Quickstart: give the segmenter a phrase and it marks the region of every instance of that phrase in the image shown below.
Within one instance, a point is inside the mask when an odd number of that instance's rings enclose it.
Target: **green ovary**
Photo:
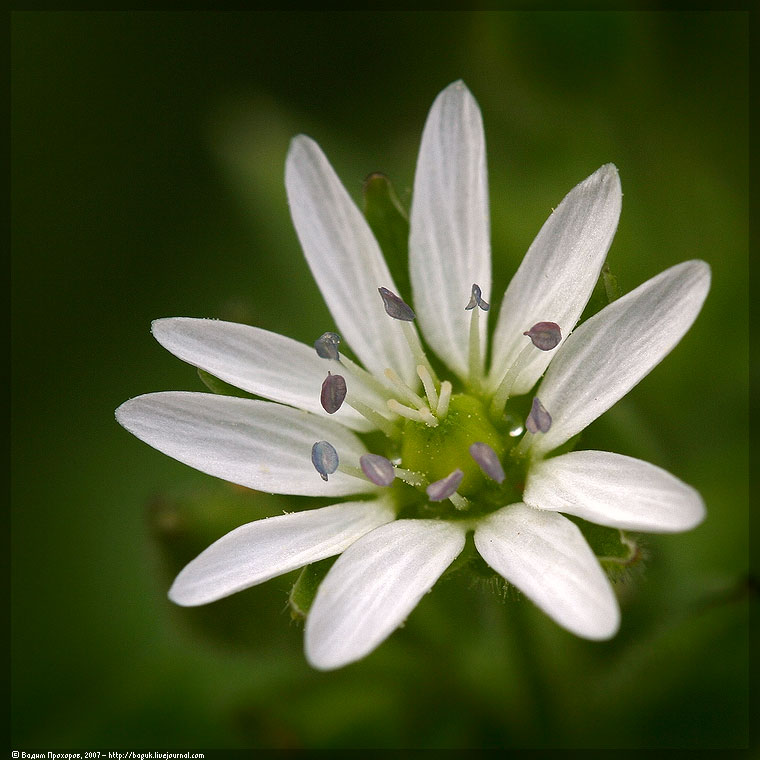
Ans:
[[[404,427],[401,452],[402,468],[422,473],[430,483],[444,478],[459,467],[465,475],[457,492],[469,499],[476,499],[496,484],[487,479],[469,452],[470,444],[477,442],[485,443],[492,447],[503,463],[508,449],[512,442],[505,433],[500,433],[489,418],[483,405],[476,397],[458,393],[451,398],[448,414],[435,429],[413,421],[407,421]]]

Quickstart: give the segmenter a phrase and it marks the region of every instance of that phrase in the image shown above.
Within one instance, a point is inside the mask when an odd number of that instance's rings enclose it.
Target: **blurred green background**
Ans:
[[[748,742],[748,607],[758,602],[748,575],[747,443],[748,306],[748,17],[745,13],[238,12],[16,12],[12,17],[13,194],[12,325],[12,524],[13,748],[418,747],[742,747]],[[282,178],[290,136],[303,131],[318,140],[355,199],[370,171],[385,171],[408,203],[421,127],[436,93],[456,78],[463,78],[481,105],[488,146],[496,303],[544,219],[570,188],[608,160],[618,164],[624,191],[623,214],[608,260],[624,292],[680,260],[702,257],[713,267],[713,288],[699,320],[674,352],[626,398],[586,431],[581,448],[605,448],[652,461],[699,488],[708,506],[708,520],[687,535],[645,537],[646,568],[620,589],[624,624],[614,641],[595,645],[567,634],[525,602],[504,602],[456,577],[437,585],[398,632],[366,660],[330,674],[310,670],[302,655],[302,631],[285,609],[291,577],[280,578],[199,611],[174,608],[164,596],[175,570],[211,540],[243,521],[303,506],[301,500],[252,494],[192,471],[131,438],[113,419],[113,409],[132,395],[167,389],[202,390],[195,371],[161,349],[148,332],[152,318],[199,315],[245,321],[307,342],[333,325],[306,268],[289,217]]]

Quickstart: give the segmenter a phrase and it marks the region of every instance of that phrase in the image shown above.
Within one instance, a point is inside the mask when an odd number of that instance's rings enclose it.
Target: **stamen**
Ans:
[[[436,415],[440,419],[444,419],[447,415],[453,387],[450,381],[444,381],[441,385]]]
[[[540,322],[533,325],[530,330],[522,334],[529,337],[535,347],[543,351],[549,351],[556,347],[561,340],[561,331],[559,325],[553,322]]]
[[[393,482],[395,478],[395,472],[392,463],[386,458],[380,455],[370,453],[361,456],[359,460],[361,468],[364,473],[370,481],[376,485],[384,487],[390,486]]]
[[[381,295],[386,313],[394,319],[401,321],[403,332],[417,364],[422,364],[427,368],[435,382],[439,381],[425,354],[416,331],[409,323],[416,319],[415,313],[401,298],[385,287],[379,287],[378,291]]]
[[[475,392],[480,389],[483,368],[482,367],[482,360],[480,340],[479,315],[481,308],[473,308],[477,305],[480,306],[481,302],[487,307],[484,311],[490,308],[480,297],[480,289],[475,283],[472,287],[472,294],[470,302],[464,310],[471,310],[471,317],[469,333],[468,364],[470,385]]]
[[[404,482],[415,487],[420,487],[424,484],[424,480],[420,474],[414,471],[407,470],[396,466],[395,471],[395,475]]]
[[[402,321],[414,321],[416,316],[413,310],[401,298],[385,287],[380,287],[378,290],[382,298],[386,313],[393,318]]]
[[[427,486],[426,491],[428,497],[431,502],[439,502],[449,498],[454,494],[461,483],[464,476],[463,471],[458,468],[445,478],[434,482]]]
[[[392,396],[393,391],[376,377],[344,355],[342,355],[338,360],[340,364],[346,371],[354,376],[359,382],[373,390],[384,398],[388,398]]]
[[[431,413],[427,406],[423,409],[412,409],[401,404],[395,399],[390,399],[387,404],[389,410],[403,417],[419,422],[423,422],[429,427],[438,427],[438,421]]]
[[[432,366],[427,358],[423,349],[418,335],[414,327],[408,322],[402,322],[401,327],[407,342],[417,363],[426,367],[434,381],[438,384],[438,378]]]
[[[420,415],[422,419],[428,427],[438,427],[438,421],[427,407],[419,410]]]
[[[326,332],[313,344],[319,357],[336,361],[364,387],[376,393],[384,399],[392,397],[394,391],[365,369],[344,355],[340,355],[338,349],[341,339],[337,333],[331,332]],[[323,394],[326,389],[323,383]]]
[[[521,439],[519,443],[508,453],[512,458],[519,461],[531,454],[530,448],[533,444],[533,433],[526,429],[525,434]]]
[[[503,411],[510,394],[515,381],[519,373],[533,355],[533,348],[532,344],[528,344],[522,350],[513,364],[504,376],[495,393],[492,399],[490,411],[493,418],[500,416]]]
[[[340,337],[337,333],[331,332],[325,332],[314,344],[315,349],[319,357],[328,359],[339,360],[339,354],[338,347],[340,343]]]
[[[421,380],[427,397],[429,408],[432,410],[436,409],[438,402],[438,397],[432,377],[427,368],[423,365],[417,365],[417,373]]]
[[[369,387],[384,398],[389,398],[392,394],[388,387],[381,382],[373,375],[344,355],[339,354],[338,347],[342,338],[336,333],[332,332],[326,332],[313,344],[319,357],[337,361],[345,370],[351,374],[365,386]]]
[[[505,473],[498,456],[492,447],[483,442],[475,442],[469,448],[470,454],[485,474],[490,478],[500,484],[505,480]]]
[[[448,497],[457,510],[466,510],[469,506],[469,501],[459,493],[455,492]]]
[[[481,288],[476,284],[472,285],[471,297],[469,302],[465,309],[466,310],[470,310],[474,309],[476,305],[483,311],[487,311],[490,309],[490,305],[481,297],[482,293]]]
[[[426,402],[408,386],[404,382],[393,369],[387,368],[384,373],[387,378],[392,382],[394,386],[406,399],[408,401],[420,409],[426,408],[427,406]]]
[[[526,431],[519,443],[510,452],[510,456],[516,460],[522,460],[529,454],[532,443],[533,435],[530,431]]]
[[[533,347],[546,351],[553,349],[561,339],[560,327],[556,323],[548,322],[539,322],[523,334],[531,338],[531,344],[524,347],[513,364],[507,372],[498,387],[492,399],[490,410],[492,417],[500,416],[508,399],[518,375],[531,359]]]
[[[551,427],[552,421],[552,417],[537,397],[534,397],[530,414],[526,420],[526,427],[529,432],[533,434],[539,432],[544,433],[548,432]]]
[[[311,458],[313,465],[324,481],[328,481],[328,476],[337,470],[339,463],[339,458],[336,450],[328,441],[321,441],[314,443],[312,449]]]
[[[338,471],[345,474],[363,481],[367,480],[362,470],[358,467],[353,466],[342,463],[338,466]]]
[[[394,422],[385,417],[374,409],[359,401],[353,398],[353,396],[349,396],[346,401],[347,405],[351,407],[373,424],[388,437],[394,438],[398,431]]]
[[[333,414],[339,410],[345,400],[347,389],[345,379],[340,375],[334,375],[329,372],[322,385],[320,399],[321,404],[324,410],[329,414]]]

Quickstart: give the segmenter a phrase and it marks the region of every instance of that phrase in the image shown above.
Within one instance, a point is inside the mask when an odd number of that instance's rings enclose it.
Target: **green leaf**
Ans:
[[[198,367],[197,372],[199,377],[206,387],[214,393],[220,395],[232,396],[248,398],[254,398],[254,396],[227,383],[219,379]]]
[[[363,185],[364,205],[364,215],[378,242],[395,280],[397,286],[402,293],[409,294],[410,288],[408,273],[408,251],[409,223],[408,216],[387,176],[376,172],[366,178]]]
[[[310,609],[319,586],[337,558],[333,557],[305,566],[299,575],[290,592],[288,602],[293,619],[304,620]]]

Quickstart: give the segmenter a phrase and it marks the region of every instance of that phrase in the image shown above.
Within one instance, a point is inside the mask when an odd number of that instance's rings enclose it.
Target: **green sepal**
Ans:
[[[198,367],[197,372],[200,379],[207,388],[214,393],[220,395],[232,396],[248,398],[254,398],[254,396],[219,379]]]
[[[378,242],[401,294],[409,295],[410,289],[408,274],[408,252],[409,222],[407,212],[403,207],[388,177],[381,173],[377,172],[371,174],[365,179],[363,187],[364,207],[364,215]]]
[[[604,569],[613,577],[617,577],[637,563],[642,557],[641,548],[631,535],[620,529],[603,526],[586,521],[578,517],[567,515],[569,519],[577,525]]]
[[[332,557],[306,566],[301,571],[289,594],[288,602],[292,620],[304,620],[308,614],[320,584],[335,561],[337,557]]]
[[[621,296],[621,291],[615,276],[611,271],[606,261],[602,268],[597,282],[587,305],[581,317],[581,322],[591,317]]]
[[[460,557],[467,553],[466,562],[456,568],[460,570],[467,569],[472,587],[482,589],[498,597],[502,602],[517,601],[524,598],[519,589],[509,582],[486,563],[477,551],[472,534],[467,537],[467,544]],[[446,577],[447,573],[442,577]]]
[[[441,577],[445,578],[466,569],[472,571],[475,564],[478,563],[478,570],[480,570],[480,563],[486,564],[482,560],[475,546],[474,541],[473,533],[468,532],[466,538],[465,545],[463,549],[460,553],[444,572]]]
[[[605,262],[601,271],[600,280],[603,285],[608,303],[611,303],[621,297],[621,291],[616,278],[610,270],[609,265]]]

